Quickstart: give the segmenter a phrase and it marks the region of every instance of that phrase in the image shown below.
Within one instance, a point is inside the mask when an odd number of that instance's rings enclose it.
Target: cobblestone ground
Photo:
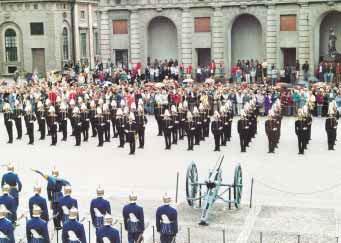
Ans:
[[[150,116],[146,132],[146,142],[144,151],[137,149],[135,156],[128,156],[129,149],[127,145],[122,149],[117,148],[118,140],[113,138],[111,143],[105,143],[104,148],[97,148],[97,139],[93,138],[79,147],[72,146],[76,143],[73,137],[69,137],[67,143],[58,141],[57,147],[50,147],[50,136],[44,141],[38,141],[38,133],[35,132],[35,145],[29,147],[27,134],[21,141],[15,140],[13,145],[6,144],[7,136],[1,114],[0,121],[0,138],[1,164],[13,161],[24,185],[20,200],[19,215],[27,209],[27,202],[32,193],[33,184],[39,183],[45,187],[46,183],[40,176],[29,170],[33,168],[48,172],[55,166],[60,170],[61,177],[68,179],[73,184],[73,193],[79,202],[81,218],[88,215],[90,201],[95,195],[96,186],[100,185],[105,188],[106,196],[112,203],[114,217],[121,219],[121,210],[130,191],[135,191],[139,196],[141,204],[145,207],[146,215],[151,227],[154,223],[155,209],[161,202],[162,195],[166,192],[175,196],[176,175],[179,171],[179,203],[181,226],[178,242],[187,242],[187,226],[193,225],[193,235],[198,235],[200,240],[195,242],[217,242],[223,237],[222,229],[227,225],[225,242],[254,241],[259,238],[258,231],[269,228],[263,235],[264,240],[271,234],[271,228],[281,240],[283,228],[279,222],[287,222],[297,231],[304,230],[304,226],[297,226],[311,223],[313,234],[330,234],[334,237],[332,230],[340,219],[341,191],[339,187],[332,187],[341,181],[340,146],[338,141],[335,152],[328,151],[323,119],[313,119],[312,140],[305,155],[300,157],[297,153],[297,140],[294,134],[294,118],[284,118],[279,147],[275,154],[267,154],[267,139],[264,132],[264,119],[260,119],[258,134],[244,154],[240,153],[239,138],[236,132],[236,118],[233,124],[233,139],[226,147],[222,147],[220,153],[213,152],[213,140],[212,136],[191,152],[187,151],[187,140],[181,141],[169,151],[164,150],[164,138],[156,136],[156,125],[154,117]],[[244,207],[238,211],[226,211],[228,221],[220,221],[220,217],[224,218],[225,211],[213,210],[210,219],[211,223],[205,233],[197,224],[200,214],[198,210],[191,209],[184,204],[185,194],[185,179],[186,169],[191,161],[196,161],[199,173],[199,180],[203,181],[208,173],[209,169],[213,167],[220,154],[225,154],[223,166],[223,182],[231,182],[235,163],[241,163],[244,177],[243,200]],[[260,212],[248,211],[251,178],[254,178],[253,206]],[[17,238],[24,237],[24,220],[16,232]],[[332,226],[321,227],[311,219],[312,215],[322,225],[330,221]],[[152,227],[147,229],[147,238],[152,239]],[[283,236],[289,238],[290,233],[295,240],[296,231],[291,231]],[[309,210],[304,216],[300,216],[303,209]],[[0,171],[4,172],[5,168],[1,166]],[[334,215],[334,222],[329,215]],[[315,212],[309,208],[316,208]],[[62,139],[59,133],[58,140]],[[268,210],[265,206],[271,206]],[[307,239],[303,237],[301,242]],[[232,217],[236,213],[236,218]]]

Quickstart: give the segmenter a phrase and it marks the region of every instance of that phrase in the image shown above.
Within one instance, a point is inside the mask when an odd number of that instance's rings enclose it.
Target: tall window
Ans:
[[[87,56],[87,41],[86,37],[87,39],[86,33],[81,33],[80,36],[80,43],[81,53],[81,57],[83,58]]]
[[[63,30],[63,58],[64,60],[68,60],[69,58],[69,46],[68,31],[66,27],[64,27]]]
[[[17,47],[16,32],[12,29],[7,29],[5,33],[5,43],[6,61],[9,62],[14,62],[18,60],[17,53]]]

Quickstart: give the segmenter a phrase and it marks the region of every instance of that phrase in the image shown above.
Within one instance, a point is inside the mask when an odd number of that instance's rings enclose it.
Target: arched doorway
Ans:
[[[152,62],[154,59],[163,60],[172,58],[173,60],[178,58],[178,49],[177,34],[177,30],[175,24],[169,19],[165,17],[157,17],[152,19],[148,27],[148,51],[147,58],[148,56]]]
[[[260,23],[257,18],[251,15],[247,14],[243,14],[236,18],[233,24],[231,32],[231,64],[234,65],[240,59],[248,60],[252,59],[257,60],[261,62],[263,59],[263,53],[264,55],[263,47],[262,28]]]
[[[329,13],[322,19],[320,26],[320,30],[319,43],[320,43],[319,48],[319,55],[320,59],[324,56],[328,55],[328,48],[329,32],[330,28],[333,28],[335,32],[337,38],[336,43],[336,50],[341,53],[341,27],[340,22],[341,24],[341,13],[336,11],[334,11]]]

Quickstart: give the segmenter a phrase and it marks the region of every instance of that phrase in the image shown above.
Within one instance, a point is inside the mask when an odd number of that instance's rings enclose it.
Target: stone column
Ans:
[[[192,65],[192,45],[193,25],[193,18],[188,8],[184,8],[182,14],[182,20],[181,41],[181,61],[179,62],[183,62],[186,69],[191,63]]]
[[[277,44],[278,24],[278,20],[276,14],[275,7],[274,5],[270,5],[268,6],[267,15],[267,20],[266,41],[266,60],[268,64],[268,69],[273,63],[278,69],[277,65],[278,61],[277,54]]]
[[[94,45],[93,41],[94,37],[93,32],[93,13],[92,6],[90,3],[88,6],[88,20],[89,38],[89,65],[91,70],[94,66]]]
[[[101,11],[100,14],[100,21],[99,25],[100,33],[100,50],[102,62],[104,65],[108,63],[108,58],[109,60],[111,56],[110,43],[110,35],[112,34],[111,29],[112,28],[108,28],[112,25],[109,22],[108,12],[106,11]]]
[[[299,40],[298,51],[297,59],[299,60],[301,67],[306,62],[304,61],[308,61],[309,65],[310,72],[314,69],[314,64],[315,63],[311,62],[310,55],[310,41],[309,37],[310,35],[309,18],[309,11],[308,4],[305,3],[301,5],[301,7],[298,16],[297,15],[298,21],[298,35]],[[300,77],[303,77],[303,73],[301,70]]]
[[[212,25],[212,52],[211,50],[212,55],[212,59],[214,60],[218,68],[218,63],[223,63],[224,61],[224,36],[223,19],[223,15],[222,11],[220,7],[216,7],[214,13],[213,12]],[[226,66],[226,64],[223,65]]]
[[[130,60],[132,64],[141,63],[142,63],[141,56],[141,41],[140,37],[141,33],[140,22],[139,14],[138,10],[134,10],[131,12],[130,19]]]
[[[75,43],[75,58],[76,62],[80,61],[80,44],[79,27],[79,8],[77,2],[74,6],[74,31],[73,36]]]

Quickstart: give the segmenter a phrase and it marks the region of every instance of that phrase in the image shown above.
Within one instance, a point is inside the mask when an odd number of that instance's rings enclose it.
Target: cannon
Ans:
[[[228,204],[230,209],[231,204],[234,204],[236,209],[240,207],[242,194],[243,184],[242,171],[240,163],[236,165],[234,172],[233,184],[224,184],[222,181],[222,163],[225,156],[220,156],[213,169],[209,173],[207,180],[203,182],[198,182],[198,172],[196,164],[193,162],[191,162],[187,169],[186,178],[186,197],[188,205],[194,208],[201,208],[202,210],[201,216],[200,220],[199,225],[208,225],[207,221],[209,212],[213,205],[215,201],[220,200]],[[228,193],[228,197],[225,198],[222,196]]]

